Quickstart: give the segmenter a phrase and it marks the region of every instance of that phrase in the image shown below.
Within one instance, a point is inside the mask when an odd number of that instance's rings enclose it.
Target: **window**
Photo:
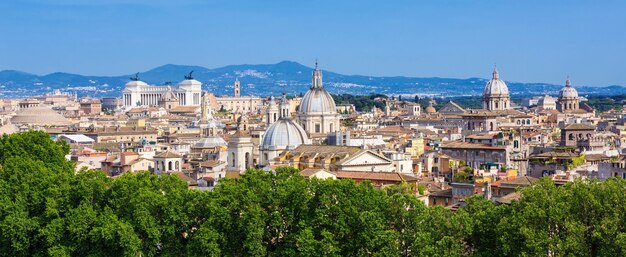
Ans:
[[[236,162],[235,157],[235,153],[233,153],[235,152],[231,153],[231,167],[235,167],[236,166],[235,164]]]
[[[315,131],[316,133],[320,133],[321,132],[321,128],[320,124],[315,124]]]

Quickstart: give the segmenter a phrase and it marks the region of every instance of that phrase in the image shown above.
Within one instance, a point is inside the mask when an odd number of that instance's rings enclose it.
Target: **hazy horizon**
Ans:
[[[272,64],[285,60],[294,61],[310,67],[319,59],[323,69],[349,75],[465,78],[489,78],[493,65],[497,64],[504,80],[562,84],[568,75],[578,85],[596,86],[613,85],[626,86],[626,75],[623,71],[623,62],[626,58],[626,3],[618,1],[482,1],[478,2],[456,1],[421,2],[331,1],[300,2],[284,1],[261,2],[249,1],[201,1],[197,0],[165,1],[121,1],[30,0],[0,2],[0,33],[7,36],[0,43],[0,70],[17,70],[41,75],[53,72],[65,72],[85,75],[112,76],[148,70],[166,64],[195,65],[210,68],[242,64]]]

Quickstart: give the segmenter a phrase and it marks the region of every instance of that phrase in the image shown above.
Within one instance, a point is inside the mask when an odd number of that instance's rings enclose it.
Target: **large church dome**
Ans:
[[[261,147],[262,150],[286,150],[295,149],[298,145],[304,144],[308,142],[308,137],[304,129],[294,121],[290,119],[280,119],[275,122],[266,130]]]
[[[313,83],[311,87],[303,97],[300,104],[299,112],[304,113],[336,113],[336,105],[334,100],[330,94],[324,89],[322,82],[322,75],[316,63],[316,64],[313,76]]]
[[[576,89],[575,88],[571,86],[571,83],[569,79],[568,80],[567,78],[565,87],[562,88],[559,94],[559,98],[561,99],[566,98],[578,98],[578,94]]]
[[[492,79],[486,84],[483,94],[485,96],[508,96],[509,94],[508,88],[504,81],[503,81],[499,79],[499,75],[497,69],[494,68],[493,75]]]
[[[21,124],[28,125],[51,126],[63,126],[71,124],[71,122],[63,116],[50,108],[49,106],[42,105],[38,106],[22,109],[16,113],[16,114],[11,120],[12,124],[23,125]]]

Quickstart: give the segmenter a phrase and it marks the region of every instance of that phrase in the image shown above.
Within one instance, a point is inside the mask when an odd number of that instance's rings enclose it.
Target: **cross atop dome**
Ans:
[[[315,67],[315,68],[313,72],[313,76],[311,89],[316,88],[323,88],[322,81],[322,76],[321,72],[318,67],[318,62],[316,58]]]
[[[494,64],[494,69],[492,74],[493,76],[491,77],[495,80],[499,79],[499,75],[496,64]]]

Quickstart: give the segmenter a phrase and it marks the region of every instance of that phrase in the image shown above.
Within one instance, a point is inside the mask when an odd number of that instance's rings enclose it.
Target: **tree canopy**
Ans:
[[[69,150],[66,144],[52,141],[47,134],[38,131],[1,137],[0,142],[0,256],[414,256],[566,256],[626,256],[626,181],[619,179],[578,181],[558,187],[546,179],[532,187],[522,189],[520,201],[497,206],[481,197],[469,198],[465,206],[454,212],[441,207],[427,207],[402,185],[378,189],[366,182],[357,184],[350,180],[323,180],[302,178],[293,168],[280,168],[273,172],[250,170],[239,179],[222,179],[214,191],[191,190],[175,176],[158,176],[145,172],[110,178],[100,171],[74,172],[73,165],[63,157]]]

